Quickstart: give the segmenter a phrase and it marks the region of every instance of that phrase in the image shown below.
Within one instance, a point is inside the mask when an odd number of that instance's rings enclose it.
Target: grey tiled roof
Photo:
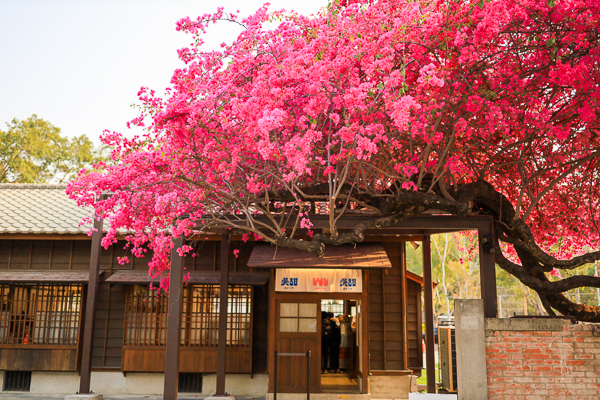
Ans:
[[[91,216],[90,211],[77,206],[76,202],[68,198],[65,192],[67,185],[17,184],[0,184],[0,233],[43,234],[80,234],[88,232],[90,225],[78,226],[83,218]]]

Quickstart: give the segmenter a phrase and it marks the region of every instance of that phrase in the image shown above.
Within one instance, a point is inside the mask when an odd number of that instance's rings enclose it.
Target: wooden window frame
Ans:
[[[0,347],[19,347],[28,348],[33,346],[56,347],[65,347],[72,348],[78,346],[81,329],[81,324],[83,300],[83,284],[43,283],[0,283]]]
[[[124,333],[123,346],[156,347],[165,346],[167,324],[168,298],[166,294],[157,296],[157,289],[139,285],[130,285],[127,290],[125,312]],[[219,285],[187,285],[183,291],[183,304],[181,320],[181,346],[188,348],[216,348],[218,343],[219,289]],[[227,347],[232,348],[252,348],[253,287],[248,285],[230,285],[228,289],[228,314]]]

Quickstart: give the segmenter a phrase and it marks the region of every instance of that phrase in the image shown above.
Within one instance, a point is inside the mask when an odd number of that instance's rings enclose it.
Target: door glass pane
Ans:
[[[307,319],[299,319],[299,332],[308,332],[313,333],[317,332],[317,319],[312,319],[305,318]]]
[[[295,318],[280,318],[280,332],[298,332],[298,320]]]
[[[299,316],[302,317],[309,317],[316,318],[317,314],[317,304],[315,303],[302,303],[300,304],[299,305]]]
[[[296,303],[281,303],[280,306],[280,317],[297,317],[298,315],[298,304]]]

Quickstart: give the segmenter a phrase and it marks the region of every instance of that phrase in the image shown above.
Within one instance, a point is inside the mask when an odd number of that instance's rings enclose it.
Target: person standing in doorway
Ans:
[[[332,314],[330,320],[331,330],[331,334],[329,350],[329,367],[333,373],[337,373],[341,372],[339,368],[339,357],[341,341],[341,329],[340,322],[338,318],[333,318]]]
[[[328,312],[323,311],[322,314],[321,342],[321,363],[322,373],[328,373],[329,354],[330,344],[332,335],[331,326],[330,317]]]

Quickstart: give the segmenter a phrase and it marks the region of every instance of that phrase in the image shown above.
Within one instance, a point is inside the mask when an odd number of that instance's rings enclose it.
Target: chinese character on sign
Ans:
[[[290,278],[284,277],[281,282],[281,286],[283,286],[285,290],[286,289],[290,289],[293,287],[297,287],[298,285],[298,278]]]
[[[349,288],[356,287],[356,279],[354,278],[342,278],[340,281],[340,287],[344,290],[348,290]]]

